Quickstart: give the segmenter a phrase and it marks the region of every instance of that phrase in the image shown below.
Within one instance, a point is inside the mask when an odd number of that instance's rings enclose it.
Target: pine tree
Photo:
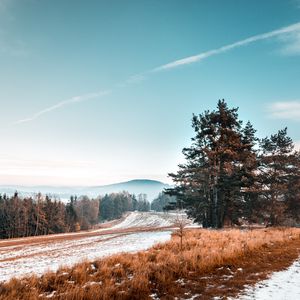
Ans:
[[[132,210],[135,211],[138,209],[138,202],[135,194],[134,193],[131,197],[132,201]]]
[[[237,223],[239,218],[242,214],[243,205],[242,190],[243,185],[242,180],[248,171],[245,165],[249,158],[256,155],[252,152],[254,144],[252,146],[254,132],[250,122],[242,131],[242,123],[238,118],[238,108],[229,108],[224,100],[219,100],[216,111],[206,111],[198,116],[193,115],[192,126],[195,132],[195,137],[192,138],[192,143],[191,147],[183,149],[183,153],[186,159],[186,163],[179,165],[179,171],[175,174],[170,174],[176,185],[175,188],[166,190],[168,194],[177,196],[179,200],[183,202],[188,214],[198,222],[202,223],[204,227],[222,228],[225,221]]]
[[[294,152],[293,158],[296,169],[294,167],[294,172],[290,175],[290,179],[288,183],[288,191],[285,195],[286,199],[287,212],[288,216],[292,219],[292,225],[296,223],[300,224],[300,152]]]
[[[160,212],[164,211],[165,207],[170,204],[176,203],[176,197],[173,197],[168,195],[164,193],[160,193],[157,198],[154,199],[151,204],[151,210],[157,211]]]
[[[278,131],[278,133],[265,138],[261,140],[261,151],[259,159],[260,163],[259,172],[260,170],[260,185],[262,201],[264,201],[265,213],[265,218],[269,225],[279,225],[284,221],[288,207],[287,195],[290,194],[291,184],[299,182],[300,175],[298,155],[294,150],[294,145],[292,139],[287,136],[287,128]]]
[[[257,156],[258,150],[257,145],[259,140],[256,136],[256,130],[254,129],[252,124],[248,121],[245,126],[242,130],[242,148],[241,159],[242,163],[239,176],[241,180],[242,207],[239,211],[240,212],[239,216],[245,219],[250,223],[254,222],[258,222],[258,218],[260,206],[258,194],[258,178],[257,174],[258,166],[258,160]]]
[[[65,221],[67,225],[68,231],[76,231],[74,230],[78,227],[77,224],[79,220],[78,216],[76,212],[75,206],[77,199],[77,198],[71,196],[70,200],[67,204],[66,206],[65,217],[66,221]]]

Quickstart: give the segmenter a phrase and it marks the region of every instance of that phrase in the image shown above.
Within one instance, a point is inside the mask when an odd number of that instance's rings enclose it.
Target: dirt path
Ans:
[[[104,228],[87,231],[83,231],[71,233],[58,234],[20,238],[16,238],[4,240],[0,240],[0,253],[2,248],[9,247],[19,247],[32,245],[52,243],[62,241],[68,241],[81,239],[91,237],[115,234],[127,233],[127,234],[139,232],[157,231],[168,230],[173,228],[175,226],[166,226],[164,227],[142,227],[122,228],[118,228],[114,229],[110,228]]]
[[[122,234],[127,233],[127,234],[139,232],[156,231],[168,230],[173,228],[176,221],[176,215],[150,212],[151,213],[138,213],[134,212],[125,215],[123,218],[100,224],[99,224],[97,228],[92,230],[76,232],[38,236],[0,240],[0,255],[1,253],[1,249],[7,247],[21,247],[27,245],[32,245],[52,243],[63,241],[68,241],[92,237],[115,234]]]
[[[37,252],[32,252],[29,254],[24,254],[25,250],[24,245],[22,246],[17,246],[12,248],[10,247],[13,251],[5,258],[0,259],[0,263],[6,262],[9,261],[14,261],[14,260],[27,258],[40,255],[50,255],[50,253],[58,250],[58,247],[52,248],[46,250],[42,250]],[[109,241],[110,240],[127,234],[129,233],[123,233],[121,234],[109,235],[107,234],[104,239],[102,237],[101,242]],[[81,247],[87,246],[90,242],[91,241],[83,239],[83,243],[76,244],[72,244],[72,249],[75,249]],[[29,245],[29,247],[34,245],[35,246],[37,244],[26,244],[27,248]],[[64,248],[71,248],[64,244]],[[24,253],[21,255],[17,255],[14,253],[19,253]],[[40,243],[39,246],[47,244],[45,243]],[[7,254],[7,250],[4,250],[3,252]],[[48,247],[42,247],[46,249]],[[0,253],[1,255],[1,250],[0,249]],[[49,243],[51,242],[46,242]]]
[[[32,274],[40,275],[49,270],[55,271],[62,265],[69,266],[87,259],[94,259],[121,252],[133,252],[146,249],[158,242],[163,242],[169,239],[174,222],[174,215],[167,216],[162,214],[152,213],[143,214],[144,226],[141,226],[140,215],[142,214],[132,213],[122,219],[104,224],[93,230],[74,233],[58,234],[2,240],[0,242],[0,282],[7,280],[15,276],[20,277]]]
[[[135,252],[140,250],[144,250],[151,247],[154,243],[164,242],[170,239],[171,231],[161,230],[156,231],[144,230],[126,233],[103,234],[95,236],[84,237],[80,239],[59,240],[55,242],[43,243],[26,244],[20,247],[10,246],[1,248],[0,255],[0,282],[5,281],[13,277],[21,277],[33,274],[40,275],[48,271],[56,271],[62,266],[71,266],[77,263],[87,260],[92,260],[106,256],[122,252]]]

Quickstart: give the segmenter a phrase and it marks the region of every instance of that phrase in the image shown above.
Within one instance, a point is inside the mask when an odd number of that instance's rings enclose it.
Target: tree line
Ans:
[[[99,221],[111,220],[120,218],[125,212],[132,211],[143,211],[145,212],[150,210],[150,204],[148,200],[146,194],[139,194],[136,198],[136,195],[125,192],[117,193],[108,194],[101,198],[100,197],[99,206],[100,206],[99,211],[100,212],[99,217]]]
[[[174,203],[176,203],[176,198],[175,196],[171,196],[163,192],[161,192],[151,203],[151,210],[157,211],[158,212],[162,212],[173,208]]]
[[[23,198],[19,197],[17,192],[11,197],[4,195],[0,195],[0,238],[10,238],[32,236],[75,231],[82,229],[87,229],[98,222],[98,211],[99,207],[98,200],[90,200],[83,197],[79,199],[72,197],[70,201],[66,204],[55,199],[51,201],[50,197],[39,194],[35,197],[27,197]]]
[[[150,211],[150,205],[145,194],[141,194],[137,196],[132,195],[127,192],[114,193],[95,199],[90,199],[86,196],[82,196],[78,198],[75,196],[70,196],[70,201],[66,204],[58,200],[38,194],[34,197],[28,197],[22,198],[16,193],[10,197],[0,194],[0,239],[31,236],[70,232],[89,229],[100,222],[120,218],[124,212],[137,210],[140,211]]]
[[[225,100],[219,100],[216,109],[212,111],[206,111],[199,115],[193,115],[192,124],[195,133],[191,146],[183,149],[183,153],[185,157],[185,163],[180,164],[177,172],[169,174],[175,183],[175,187],[166,190],[166,194],[177,197],[177,205],[181,205],[186,209],[189,216],[205,227],[221,228],[225,225],[252,223],[263,223],[269,225],[282,225],[294,224],[300,221],[300,153],[295,150],[293,142],[287,133],[287,127],[270,136],[260,139],[256,135],[256,131],[249,121],[244,125],[238,116],[238,108],[229,108]]]

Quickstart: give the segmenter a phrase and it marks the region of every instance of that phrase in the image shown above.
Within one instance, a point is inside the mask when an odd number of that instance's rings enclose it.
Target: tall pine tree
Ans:
[[[224,100],[219,100],[216,111],[206,111],[198,116],[194,115],[192,121],[192,126],[195,132],[195,137],[192,138],[192,145],[188,148],[183,148],[183,153],[186,159],[186,163],[179,165],[179,171],[175,174],[169,174],[177,186],[166,191],[168,194],[177,196],[178,200],[183,202],[188,214],[205,227],[221,228],[226,221],[236,223],[238,222],[238,217],[242,215],[243,205],[244,199],[242,194],[251,178],[255,154],[253,148],[255,144],[254,131],[252,126],[249,122],[243,130],[242,123],[238,118],[238,108],[229,108],[227,104]]]

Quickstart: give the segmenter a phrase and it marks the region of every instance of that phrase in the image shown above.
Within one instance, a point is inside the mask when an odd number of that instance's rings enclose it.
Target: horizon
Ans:
[[[112,182],[107,184],[101,185],[93,185],[89,186],[81,185],[5,185],[1,184],[0,187],[8,187],[6,188],[13,187],[23,187],[28,188],[33,187],[37,188],[42,187],[61,188],[90,188],[105,187],[113,185],[125,184],[127,183],[143,181],[150,182],[148,181],[153,182],[165,185],[170,185],[170,183],[167,183],[162,181],[150,179],[142,178],[134,178],[136,179],[131,179],[127,181],[116,182]]]
[[[218,100],[224,98],[230,107],[239,107],[239,116],[245,123],[250,119],[260,138],[270,135],[287,126],[289,135],[300,150],[300,101],[299,88],[300,68],[300,0],[241,1],[152,1],[76,1],[71,3],[67,1],[0,0],[0,47],[1,77],[0,96],[2,116],[1,137],[4,145],[0,148],[0,186],[101,186],[144,178],[171,184],[168,173],[176,172],[178,164],[183,162],[182,149],[190,145],[194,134],[191,125],[192,115],[215,109]]]

